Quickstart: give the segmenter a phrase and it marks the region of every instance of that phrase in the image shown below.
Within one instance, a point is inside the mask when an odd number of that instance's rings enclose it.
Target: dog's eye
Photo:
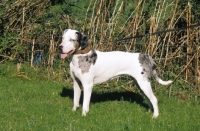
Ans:
[[[70,39],[71,42],[75,42],[75,40],[74,39]]]

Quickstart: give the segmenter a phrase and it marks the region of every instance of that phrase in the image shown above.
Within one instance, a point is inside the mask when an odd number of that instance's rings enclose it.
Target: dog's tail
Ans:
[[[172,83],[173,81],[172,80],[164,81],[159,77],[156,71],[156,64],[152,58],[150,56],[150,61],[152,65],[152,73],[155,78],[157,82],[163,85],[167,85]]]
[[[158,76],[156,70],[153,70],[153,75],[158,83],[162,84],[163,85],[167,85],[172,83],[172,80],[164,81],[160,78]]]

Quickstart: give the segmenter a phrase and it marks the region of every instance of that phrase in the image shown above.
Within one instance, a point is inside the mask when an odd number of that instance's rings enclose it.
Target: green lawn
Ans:
[[[121,91],[114,90],[106,91],[102,91],[99,86],[93,91],[89,114],[85,117],[81,117],[81,107],[76,112],[72,112],[73,100],[73,94],[72,85],[65,82],[62,83],[39,79],[34,80],[30,80],[23,78],[19,78],[8,73],[4,70],[0,70],[0,131],[16,130],[19,131],[25,130],[42,131],[52,130],[57,131],[99,131],[125,131],[123,130],[137,131],[200,131],[200,107],[199,102],[187,101],[182,102],[174,97],[169,98],[167,94],[157,92],[156,95],[159,101],[160,116],[156,119],[152,119],[152,113],[147,112],[147,105],[141,94],[128,92],[123,90]]]

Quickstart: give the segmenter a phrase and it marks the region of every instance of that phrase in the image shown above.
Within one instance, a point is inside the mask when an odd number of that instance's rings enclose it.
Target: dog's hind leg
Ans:
[[[75,111],[76,111],[77,107],[79,107],[79,103],[81,94],[81,91],[80,86],[76,80],[74,80],[74,105],[72,110]]]
[[[140,88],[143,92],[147,98],[148,102],[149,105],[151,110],[153,110],[153,119],[154,118],[158,117],[159,113],[158,108],[157,99],[153,93],[150,82],[148,80],[144,80],[144,79],[140,81],[137,81],[139,86],[140,86]],[[152,108],[153,105],[153,109]]]

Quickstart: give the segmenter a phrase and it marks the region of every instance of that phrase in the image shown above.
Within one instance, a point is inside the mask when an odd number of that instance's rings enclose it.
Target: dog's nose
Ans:
[[[58,48],[61,52],[63,48],[63,46],[61,45],[59,45]]]

